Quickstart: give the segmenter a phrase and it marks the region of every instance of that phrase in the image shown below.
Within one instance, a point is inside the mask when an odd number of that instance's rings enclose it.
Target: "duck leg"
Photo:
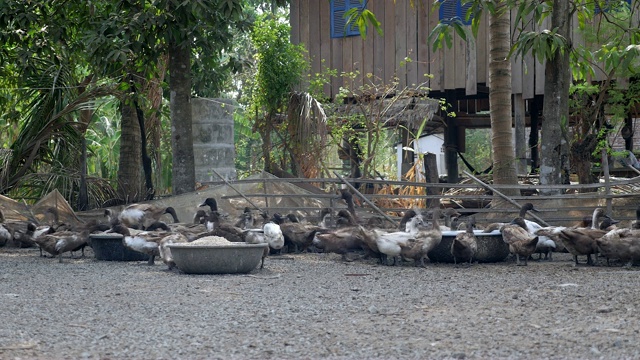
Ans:
[[[592,260],[591,254],[588,254],[587,257],[587,265],[594,265],[593,258]]]
[[[59,263],[63,263],[62,254],[63,253],[59,253],[58,256]]]
[[[154,265],[155,261],[155,255],[150,255],[148,262],[148,265]]]

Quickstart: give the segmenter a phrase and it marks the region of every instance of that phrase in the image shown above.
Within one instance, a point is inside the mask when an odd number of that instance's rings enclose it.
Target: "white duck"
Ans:
[[[379,252],[387,257],[393,257],[393,265],[397,265],[397,257],[402,253],[402,247],[409,247],[409,242],[415,239],[420,227],[424,222],[422,216],[416,215],[407,222],[407,227],[410,231],[383,232],[382,230],[374,229],[374,234],[377,247]]]

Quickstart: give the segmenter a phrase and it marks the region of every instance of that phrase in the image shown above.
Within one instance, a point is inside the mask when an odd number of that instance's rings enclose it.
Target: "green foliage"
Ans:
[[[289,93],[301,81],[303,72],[307,69],[308,65],[304,58],[305,51],[303,45],[294,45],[289,42],[290,26],[269,16],[263,15],[255,23],[251,32],[251,40],[256,50],[257,71],[252,92],[252,105],[270,114],[274,114],[281,109],[286,102]]]
[[[491,129],[470,129],[466,131],[465,142],[465,152],[464,154],[465,158],[476,170],[481,171],[490,167],[493,161],[491,147]]]
[[[367,9],[361,9],[354,7],[347,11],[344,15],[347,20],[345,26],[351,26],[351,24],[355,24],[358,28],[361,35],[363,39],[366,39],[367,27],[372,25],[376,31],[381,35],[383,35],[383,31],[380,23],[377,19],[374,13]]]

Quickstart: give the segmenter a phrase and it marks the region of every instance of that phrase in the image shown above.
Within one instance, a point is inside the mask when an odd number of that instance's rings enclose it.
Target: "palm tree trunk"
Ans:
[[[125,203],[135,202],[141,199],[140,195],[141,183],[141,133],[135,109],[130,102],[122,100],[121,103],[121,127],[120,150],[119,163],[117,175],[118,181],[118,194]]]
[[[546,62],[543,116],[541,150],[540,183],[544,185],[563,184],[563,169],[568,167],[568,145],[565,138],[566,127],[569,117],[568,103],[570,80],[571,82],[569,50],[570,44],[566,44],[566,49],[558,49]],[[554,0],[551,18],[551,29],[557,29],[557,34],[569,40],[570,32],[570,21],[571,17],[569,0]],[[556,195],[562,192],[558,189],[551,190],[547,189],[540,192],[545,195]]]
[[[517,177],[515,163],[515,156],[513,144],[511,101],[511,63],[508,57],[510,49],[510,14],[505,2],[496,2],[496,12],[489,15],[490,47],[489,65],[490,91],[489,95],[492,138],[492,147],[494,160],[493,171],[493,178],[494,184],[517,184]],[[507,195],[518,195],[516,188],[500,190]]]
[[[172,176],[172,187],[174,195],[194,191],[195,187],[195,171],[192,126],[192,113],[190,100],[191,88],[191,66],[190,61],[191,49],[187,42],[178,45],[175,40],[169,46],[170,99],[170,107],[172,132],[171,139],[173,159]]]

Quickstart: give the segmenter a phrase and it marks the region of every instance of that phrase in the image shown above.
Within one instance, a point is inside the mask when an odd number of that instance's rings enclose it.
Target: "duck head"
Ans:
[[[520,210],[519,217],[520,217],[524,218],[526,214],[527,211],[538,212],[539,212],[534,206],[532,203],[527,203],[523,204]]]
[[[276,224],[280,225],[284,223],[285,222],[285,218],[280,214],[278,213],[274,213],[274,214],[270,221]]]
[[[204,210],[201,209],[197,211],[194,216],[193,221],[194,224],[204,224],[206,221],[207,214],[206,213]]]
[[[144,230],[149,231],[154,231],[158,230],[171,231],[171,230],[165,222],[160,221],[156,221],[150,225]]]
[[[175,209],[172,207],[167,207],[164,212],[164,214],[170,214],[172,217],[174,221],[174,223],[178,223],[179,221],[179,220],[176,213]]]
[[[118,222],[117,224],[112,225],[111,229],[106,232],[108,233],[117,233],[122,235],[126,237],[131,235],[129,228]]]
[[[211,211],[214,212],[214,211],[218,211],[218,207],[217,202],[214,198],[206,198],[203,203],[198,206],[198,207],[209,206]]]

